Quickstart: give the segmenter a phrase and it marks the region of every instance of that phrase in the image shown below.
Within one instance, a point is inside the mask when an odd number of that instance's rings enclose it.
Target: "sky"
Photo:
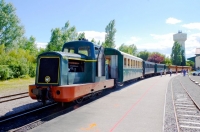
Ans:
[[[38,47],[44,47],[50,40],[51,34],[51,30],[57,28],[62,28],[67,21],[69,21],[71,26],[75,26],[78,32],[85,32],[86,39],[90,40],[93,38],[97,41],[105,41],[105,29],[111,20],[115,20],[115,27],[117,31],[115,35],[115,43],[117,48],[122,44],[135,44],[139,52],[140,51],[146,50],[150,52],[159,52],[169,57],[171,53],[173,44],[173,35],[181,31],[187,34],[187,38],[185,45],[186,58],[195,56],[195,52],[196,48],[200,48],[200,7],[199,9],[200,1],[198,0],[127,0],[58,0],[5,0],[6,3],[12,3],[16,10],[17,15],[25,29],[25,36],[27,37],[34,36]]]

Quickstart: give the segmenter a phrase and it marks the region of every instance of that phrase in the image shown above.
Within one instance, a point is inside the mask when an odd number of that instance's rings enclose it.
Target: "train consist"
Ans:
[[[35,84],[29,86],[29,96],[33,99],[37,99],[45,104],[47,100],[52,100],[56,102],[68,102],[75,101],[80,104],[84,98],[93,96],[100,93],[105,89],[120,85],[127,81],[160,74],[160,71],[169,70],[167,69],[171,68],[173,72],[181,71],[183,68],[187,69],[190,67],[181,67],[175,66],[167,67],[163,64],[159,64],[151,62],[145,61],[142,59],[128,54],[115,49],[109,48],[105,48],[84,40],[78,41],[66,42],[63,46],[62,52],[46,52],[39,55],[37,59],[37,64]]]

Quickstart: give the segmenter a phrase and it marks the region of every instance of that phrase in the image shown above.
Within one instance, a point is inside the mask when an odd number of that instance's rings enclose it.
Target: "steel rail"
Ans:
[[[32,110],[21,114],[10,117],[6,118],[7,119],[0,120],[0,124],[1,123],[14,119],[28,114],[41,110],[45,108],[50,107],[57,104],[58,103],[51,103],[53,104],[49,104],[45,106]]]
[[[16,100],[16,99],[21,99],[22,98],[30,97],[28,95],[22,96],[21,95],[23,95],[23,94],[28,94],[28,92],[18,93],[18,94],[8,95],[8,96],[3,96],[3,97],[0,97],[0,100],[2,99],[5,99],[5,98],[11,98],[11,99],[3,100],[3,101],[0,101],[0,103],[8,102],[8,101]],[[15,96],[20,96],[20,97],[15,97]],[[13,98],[14,97],[14,98]]]
[[[28,92],[25,92],[21,93],[10,95],[5,96],[1,97],[0,98],[0,99],[4,98],[13,97],[11,96],[16,96],[24,94],[28,94]]]
[[[174,80],[174,77],[171,82],[171,86],[172,98],[173,106],[174,110],[174,114],[176,121],[176,125],[178,132],[180,132],[180,127],[179,126],[178,119],[177,115],[176,108],[174,100],[174,95],[173,88],[172,84]]]

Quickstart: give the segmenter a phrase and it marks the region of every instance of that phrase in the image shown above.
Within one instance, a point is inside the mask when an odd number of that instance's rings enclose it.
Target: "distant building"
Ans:
[[[187,39],[187,34],[186,33],[182,33],[182,31],[178,31],[178,33],[173,35],[173,39],[176,43],[176,41],[181,45],[181,49],[184,50],[184,57],[185,55],[185,42]]]
[[[196,56],[189,58],[187,59],[194,62],[196,64],[194,65],[196,70],[199,70],[200,68],[200,48],[196,48],[195,56],[196,54]]]

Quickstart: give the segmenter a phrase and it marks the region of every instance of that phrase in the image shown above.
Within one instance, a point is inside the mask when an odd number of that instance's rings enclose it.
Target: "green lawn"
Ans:
[[[12,93],[12,94],[21,92],[26,91],[28,91],[28,85],[33,84],[34,84],[35,80],[35,78],[21,79],[23,78],[18,78],[16,79],[12,79],[4,81],[0,81],[0,95],[4,95],[1,93],[8,93],[6,94]]]

